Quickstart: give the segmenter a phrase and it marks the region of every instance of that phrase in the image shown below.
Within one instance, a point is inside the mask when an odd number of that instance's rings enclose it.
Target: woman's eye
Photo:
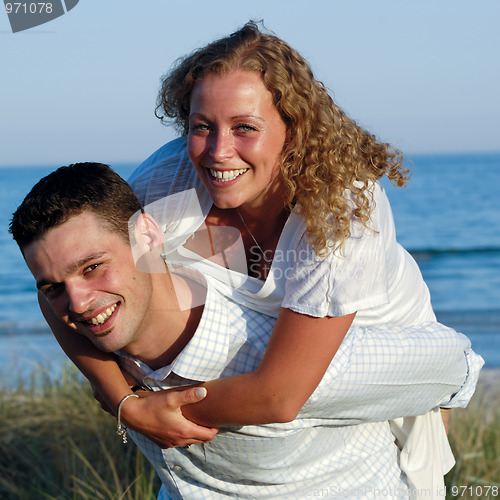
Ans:
[[[190,130],[195,132],[198,131],[202,132],[205,131],[209,131],[210,129],[210,127],[206,124],[201,123],[197,124],[194,124],[190,126]]]
[[[247,132],[256,131],[257,129],[253,126],[246,124],[240,124],[235,127],[239,130],[243,132]]]

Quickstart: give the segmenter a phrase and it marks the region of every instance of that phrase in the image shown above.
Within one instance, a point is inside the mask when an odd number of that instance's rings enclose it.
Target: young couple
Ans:
[[[401,186],[406,180],[399,156],[347,118],[312,75],[306,62],[282,40],[260,32],[252,22],[237,32],[186,57],[164,80],[158,110],[175,120],[186,136],[161,148],[139,168],[130,181],[141,203],[113,172],[98,164],[82,164],[62,169],[38,183],[15,214],[10,227],[38,284],[42,309],[61,345],[125,425],[137,431],[132,436],[161,476],[163,498],[306,498],[323,488],[342,498],[373,498],[385,491],[390,498],[438,498],[444,475],[453,462],[437,406],[464,406],[472,395],[482,361],[465,337],[435,322],[426,286],[413,259],[397,244],[389,202],[376,180],[385,175]],[[156,390],[196,385],[188,391],[132,392],[111,354],[115,353],[120,364],[140,385]],[[251,274],[241,273],[241,260]],[[270,258],[277,252],[287,259]]]

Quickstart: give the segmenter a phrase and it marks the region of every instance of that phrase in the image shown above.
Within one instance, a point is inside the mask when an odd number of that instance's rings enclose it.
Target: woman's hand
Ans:
[[[121,410],[121,421],[125,426],[142,434],[162,448],[176,447],[209,442],[214,438],[217,433],[218,429],[198,425],[185,418],[180,407],[201,401],[206,395],[206,389],[199,387],[191,387],[183,390],[175,389],[151,392],[145,391],[137,391],[138,398],[130,398],[126,401]]]
[[[91,384],[91,387],[93,396],[100,405],[101,409],[106,412],[115,417],[116,416],[113,412],[109,405],[99,391],[95,386]]]
[[[115,417],[116,417],[116,414],[111,407],[106,399],[102,395],[98,388],[91,384],[90,383],[91,387],[93,396],[100,405],[101,409],[106,412]],[[120,370],[126,382],[131,388],[137,385],[137,380],[130,374],[124,370]],[[140,397],[141,395],[139,392],[138,394]]]
[[[441,415],[447,436],[449,433],[449,422],[451,409],[445,408],[440,408]]]

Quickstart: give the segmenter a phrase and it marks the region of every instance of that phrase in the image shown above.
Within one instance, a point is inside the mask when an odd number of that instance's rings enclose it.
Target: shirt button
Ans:
[[[177,465],[175,465],[174,467],[173,465],[173,470],[176,471],[181,471],[183,470],[181,466]]]

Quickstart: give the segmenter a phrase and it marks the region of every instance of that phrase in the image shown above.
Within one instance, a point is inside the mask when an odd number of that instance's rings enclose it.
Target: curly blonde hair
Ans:
[[[315,79],[307,61],[286,43],[274,35],[261,32],[255,22],[251,21],[242,28],[229,36],[218,40],[177,61],[172,70],[164,77],[157,101],[156,115],[163,121],[173,122],[183,135],[188,135],[189,129],[190,99],[194,86],[208,71],[222,75],[232,70],[241,68],[260,72],[265,86],[271,92],[275,105],[287,127],[287,139],[282,152],[280,168],[286,189],[285,202],[290,209],[297,203],[306,222],[309,239],[318,254],[332,247],[339,247],[350,235],[351,220],[355,216],[364,226],[368,223],[373,206],[369,189],[371,183],[386,175],[394,185],[403,186],[408,179],[408,170],[402,166],[402,154],[387,144],[379,142],[376,137],[359,126],[336,105],[323,84]],[[352,191],[354,208],[345,199],[345,189]]]

